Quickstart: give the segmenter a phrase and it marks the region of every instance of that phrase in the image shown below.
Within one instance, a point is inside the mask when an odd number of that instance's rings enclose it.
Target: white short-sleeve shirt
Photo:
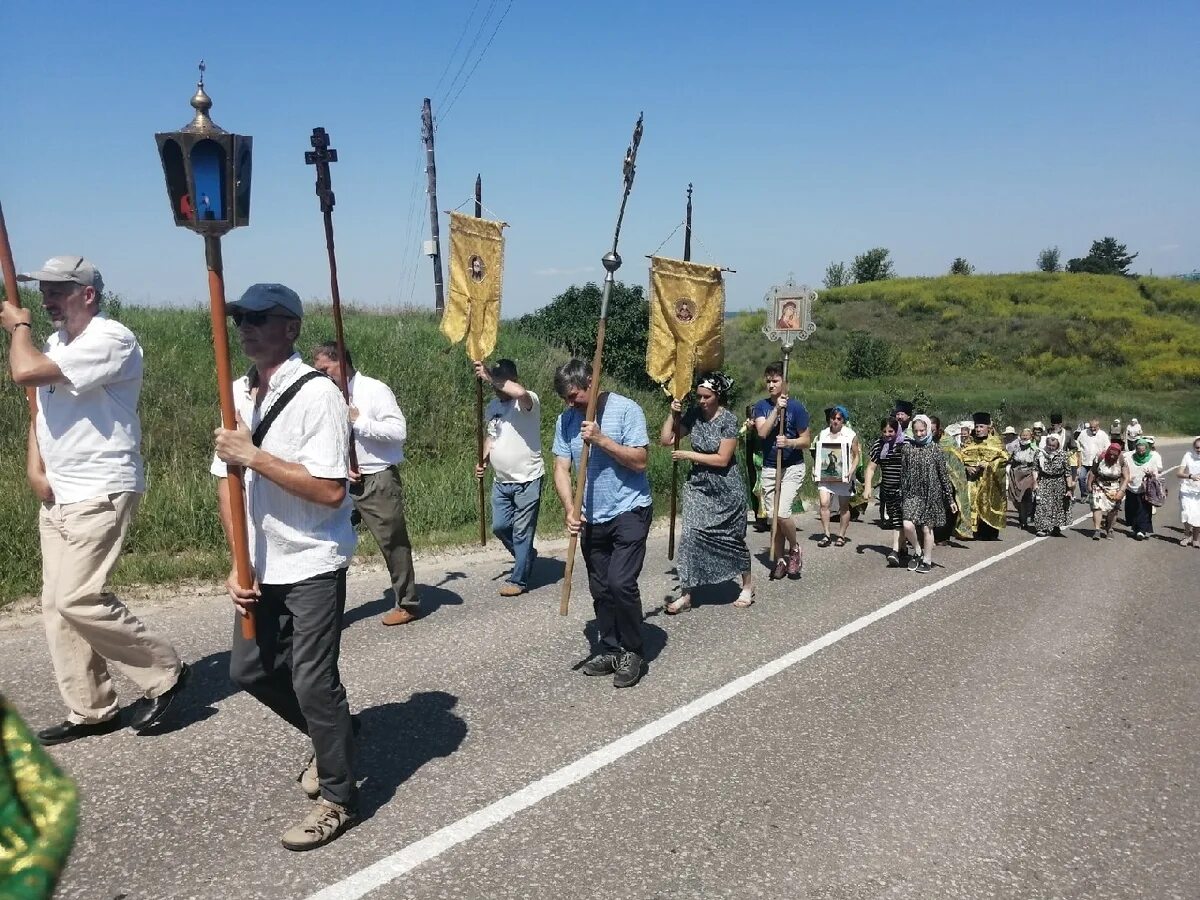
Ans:
[[[113,493],[144,491],[144,467],[140,448],[141,430],[137,409],[143,377],[143,354],[136,338],[127,327],[98,313],[78,336],[68,342],[65,330],[50,335],[44,351],[62,372],[66,382],[41,386],[37,391],[36,435],[49,482],[58,504],[78,502]]]
[[[501,483],[528,483],[543,476],[545,464],[541,451],[541,417],[540,400],[534,392],[528,391],[532,406],[529,410],[522,410],[517,400],[493,398],[488,405],[484,415],[488,434],[492,442],[489,458],[495,472],[495,480]]]
[[[245,470],[245,484],[250,556],[260,584],[292,584],[347,566],[357,541],[350,517],[352,505],[349,497],[336,509],[297,497],[256,472]],[[260,448],[284,461],[301,464],[316,478],[344,479],[348,476],[349,424],[347,405],[335,383],[324,376],[307,381],[272,423]],[[248,375],[240,378],[233,384],[234,402],[239,416],[253,432],[284,391],[299,378],[313,370],[295,354],[273,374],[256,406]],[[227,465],[214,455],[211,472],[218,477],[227,476]]]

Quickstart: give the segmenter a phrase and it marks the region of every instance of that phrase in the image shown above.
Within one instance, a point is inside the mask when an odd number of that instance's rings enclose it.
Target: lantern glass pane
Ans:
[[[169,200],[176,225],[186,226],[195,219],[194,207],[188,190],[187,177],[182,150],[175,140],[168,139],[162,143],[161,158],[168,191]]]
[[[238,137],[236,154],[237,154],[235,199],[236,209],[235,213],[237,226],[243,226],[248,224],[250,209],[252,165],[252,148],[251,137]]]
[[[227,217],[225,206],[227,173],[228,169],[226,153],[224,147],[212,140],[201,140],[195,144],[191,151],[191,160],[195,194],[194,201],[196,218],[201,221],[225,221]]]

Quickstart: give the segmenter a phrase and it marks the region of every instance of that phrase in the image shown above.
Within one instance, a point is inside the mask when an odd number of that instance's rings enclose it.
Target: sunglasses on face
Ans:
[[[234,310],[230,314],[235,327],[240,327],[244,324],[253,327],[262,327],[269,319],[276,318],[292,318],[288,316],[261,311],[255,311],[249,312],[238,310]]]

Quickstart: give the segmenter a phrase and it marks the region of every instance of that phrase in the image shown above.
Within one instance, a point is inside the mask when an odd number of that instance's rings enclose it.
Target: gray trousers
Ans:
[[[256,610],[256,638],[248,640],[241,636],[240,616],[236,612],[230,667],[231,680],[289,723],[312,739],[322,796],[335,803],[353,808],[355,800],[352,727],[345,690],[338,669],[342,620],[346,597],[346,569],[341,569],[289,585],[263,584]]]
[[[403,491],[398,468],[392,466],[380,472],[363,475],[360,482],[350,484],[350,492],[356,509],[380,548],[391,578],[396,605],[416,613],[420,608],[413,569],[412,548],[406,525]]]

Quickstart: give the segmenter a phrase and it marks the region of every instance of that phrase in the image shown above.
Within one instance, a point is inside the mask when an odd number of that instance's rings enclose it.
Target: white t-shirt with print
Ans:
[[[44,352],[59,368],[67,382],[38,387],[37,393],[36,436],[56,504],[74,503],[109,494],[145,491],[140,421],[137,409],[143,377],[143,354],[135,336],[125,326],[98,313],[75,339],[68,341],[63,329],[49,336]]]
[[[544,475],[544,461],[541,450],[540,413],[540,399],[530,390],[531,407],[528,411],[522,410],[516,400],[493,398],[488,405],[484,415],[488,435],[492,442],[489,459],[493,467],[495,481],[502,483],[528,483]]]

